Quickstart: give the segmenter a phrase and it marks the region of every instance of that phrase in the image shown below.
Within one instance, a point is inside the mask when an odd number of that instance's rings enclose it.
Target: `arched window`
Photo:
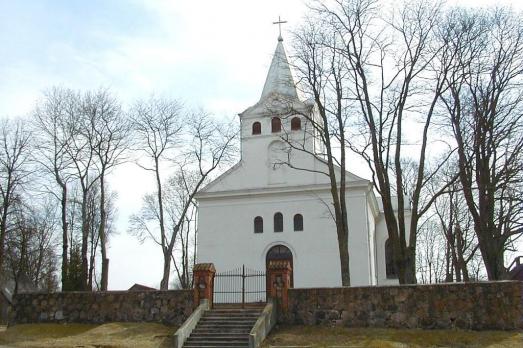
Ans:
[[[301,119],[298,117],[293,117],[291,121],[291,130],[300,130],[301,128]]]
[[[293,218],[294,226],[294,231],[303,231],[303,217],[301,214],[297,214],[295,215],[294,216],[294,220]]]
[[[281,132],[281,122],[280,118],[276,117],[273,117],[271,121],[271,125],[272,133]]]
[[[282,213],[278,212],[275,214],[274,215],[274,232],[283,232],[283,217]]]
[[[256,216],[254,220],[254,233],[263,233],[263,218],[260,216]]]
[[[252,134],[254,135],[261,134],[261,123],[259,122],[254,122],[252,125]]]
[[[389,278],[397,278],[396,270],[395,270],[393,258],[393,247],[392,242],[389,237],[385,243],[385,252],[386,272],[386,277]]]

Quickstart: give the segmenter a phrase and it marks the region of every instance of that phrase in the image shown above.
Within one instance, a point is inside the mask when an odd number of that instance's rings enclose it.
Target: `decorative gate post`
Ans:
[[[207,299],[211,308],[213,304],[214,278],[216,271],[213,263],[201,263],[195,265],[193,269],[193,287],[194,305],[195,307],[199,306],[201,300]]]
[[[268,286],[267,292],[269,297],[278,301],[281,310],[287,311],[288,307],[288,290],[291,285],[291,280],[290,278],[292,269],[289,260],[271,260],[268,264],[267,270]]]

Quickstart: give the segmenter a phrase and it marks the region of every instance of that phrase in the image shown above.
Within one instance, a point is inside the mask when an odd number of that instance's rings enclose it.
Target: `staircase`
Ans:
[[[227,306],[221,306],[217,305],[213,310],[206,311],[189,337],[183,346],[185,348],[190,348],[203,347],[207,348],[218,347],[249,347],[249,334],[251,330],[262,311],[263,307],[257,306],[253,306],[243,309],[241,307]]]

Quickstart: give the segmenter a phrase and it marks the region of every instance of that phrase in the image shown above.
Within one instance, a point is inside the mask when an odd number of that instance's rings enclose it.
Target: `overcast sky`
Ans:
[[[299,23],[306,10],[303,0],[89,0],[0,0],[0,116],[28,116],[45,88],[56,85],[76,89],[94,89],[101,86],[108,87],[126,104],[154,93],[158,95],[180,99],[190,106],[200,106],[216,114],[230,119],[257,101],[260,95],[279,31],[272,23],[280,16],[290,23],[284,27],[284,33]],[[109,252],[110,264],[109,289],[126,289],[136,282],[157,287],[161,277],[161,252],[149,243],[142,245],[126,234],[128,215],[139,210],[142,194],[152,188],[152,177],[130,164],[117,170],[112,177],[112,188],[118,191],[118,234],[111,239]],[[468,0],[448,2],[477,6],[508,3],[518,10],[523,7],[517,0]]]

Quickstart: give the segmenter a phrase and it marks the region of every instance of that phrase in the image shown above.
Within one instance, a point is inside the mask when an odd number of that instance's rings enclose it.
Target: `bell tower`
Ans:
[[[299,98],[283,43],[283,39],[280,34],[272,60],[259,101],[254,105],[239,114],[241,126],[241,153],[242,161],[250,167],[256,166],[258,171],[267,171],[268,177],[268,184],[284,184],[289,165],[285,163],[303,162],[302,157],[307,153],[289,149],[291,143],[310,152],[314,150],[314,139],[312,128],[309,124],[308,117],[313,111],[313,103],[302,102]],[[277,24],[285,23],[280,20]]]

